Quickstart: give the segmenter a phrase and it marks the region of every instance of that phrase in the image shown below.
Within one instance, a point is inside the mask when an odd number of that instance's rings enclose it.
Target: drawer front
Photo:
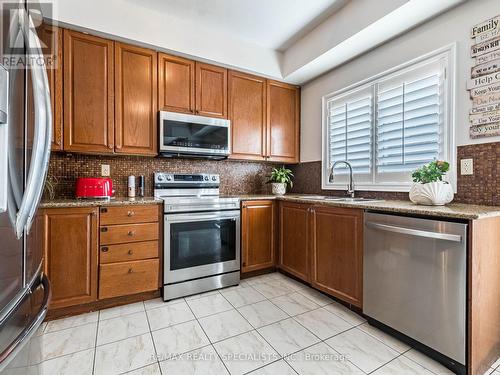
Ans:
[[[153,240],[158,240],[159,228],[159,223],[145,223],[141,224],[116,225],[110,226],[101,226],[100,231],[100,244],[103,245],[116,244],[134,242],[139,242]]]
[[[152,291],[158,289],[159,263],[159,259],[152,259],[148,260],[144,260],[107,264],[100,265],[99,282],[99,299],[129,295],[143,292]]]
[[[158,258],[159,254],[158,241],[148,241],[144,242],[136,242],[124,244],[108,245],[104,245],[100,247],[100,264],[120,262],[127,261],[131,261],[145,259]]]
[[[159,218],[158,205],[125,205],[127,206],[109,207],[100,207],[100,224],[103,225],[124,224],[128,224],[148,222],[157,222]]]

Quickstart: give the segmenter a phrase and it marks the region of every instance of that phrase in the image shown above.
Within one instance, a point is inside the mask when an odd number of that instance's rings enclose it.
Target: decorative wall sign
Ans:
[[[493,124],[481,125],[475,126],[471,126],[470,129],[470,137],[473,138],[489,137],[494,136],[500,136],[500,123],[495,123]]]
[[[496,92],[498,93],[494,93],[484,96],[479,96],[472,99],[473,107],[480,107],[500,102],[500,92]]]
[[[470,35],[473,41],[471,48],[471,57],[475,58],[475,65],[471,69],[471,76],[466,85],[472,100],[472,107],[469,112],[470,132],[470,137],[475,138],[496,136],[500,136],[500,15],[497,16],[476,25],[471,28]]]

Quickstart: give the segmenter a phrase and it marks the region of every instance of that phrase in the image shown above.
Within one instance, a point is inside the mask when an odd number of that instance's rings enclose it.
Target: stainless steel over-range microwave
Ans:
[[[226,158],[230,153],[230,120],[170,112],[164,111],[160,111],[159,120],[159,151],[160,155],[168,157],[190,157],[199,158],[222,159]]]

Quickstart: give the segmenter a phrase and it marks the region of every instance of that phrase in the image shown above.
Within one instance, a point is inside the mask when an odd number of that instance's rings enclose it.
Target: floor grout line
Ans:
[[[100,311],[98,311],[97,314],[97,318],[96,335],[94,345],[94,351],[93,362],[92,371],[92,375],[94,375],[95,371],[96,362],[97,350],[97,342],[99,330],[99,323]]]
[[[156,345],[151,328],[151,323],[150,325],[149,317],[147,313],[147,310],[145,309],[145,313],[150,335],[152,341],[155,354],[156,358],[156,362],[158,366],[160,373],[160,375],[162,374],[162,372],[160,364],[158,352],[156,348]],[[145,308],[145,305],[143,300],[144,308]]]

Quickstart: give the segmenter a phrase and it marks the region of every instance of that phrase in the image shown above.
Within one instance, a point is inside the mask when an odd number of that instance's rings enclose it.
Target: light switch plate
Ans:
[[[101,176],[105,177],[109,177],[110,175],[110,166],[105,164],[102,164],[101,167]]]
[[[473,159],[461,159],[461,175],[473,175]]]

